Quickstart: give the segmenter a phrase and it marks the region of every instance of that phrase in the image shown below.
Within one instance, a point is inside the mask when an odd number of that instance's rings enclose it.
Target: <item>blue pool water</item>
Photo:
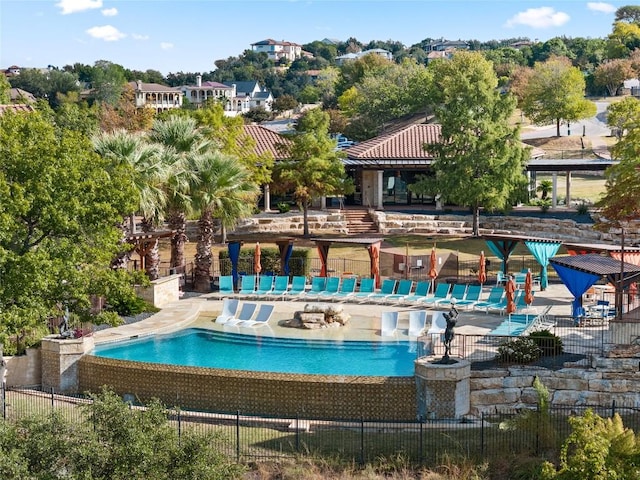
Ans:
[[[98,356],[133,361],[237,370],[309,374],[368,376],[412,376],[416,357],[416,342],[404,341],[371,342],[365,341],[337,341],[278,338],[255,335],[245,335],[194,328],[165,335],[158,335],[96,347],[92,354]]]

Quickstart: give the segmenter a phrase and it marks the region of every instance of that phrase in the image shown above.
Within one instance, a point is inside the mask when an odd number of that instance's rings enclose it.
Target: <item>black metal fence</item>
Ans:
[[[606,406],[574,407],[552,407],[544,415],[536,410],[499,410],[483,414],[477,418],[453,419],[421,419],[411,422],[375,421],[335,421],[331,419],[283,418],[258,417],[237,412],[232,415],[220,413],[187,411],[174,407],[166,411],[168,420],[180,435],[188,429],[202,433],[216,432],[216,446],[219,451],[239,462],[270,460],[301,456],[330,458],[352,463],[364,464],[382,458],[402,458],[411,463],[429,466],[437,465],[446,454],[451,458],[488,459],[504,458],[505,453],[540,456],[552,460],[557,459],[562,443],[570,433],[569,416],[582,414],[588,407],[601,417],[610,417],[617,413],[623,418],[625,426],[637,431],[640,424],[640,409],[619,408],[614,403]],[[32,389],[9,389],[1,388],[1,400],[4,421],[15,422],[56,412],[70,423],[90,422],[87,408],[93,401],[88,398],[64,396]]]

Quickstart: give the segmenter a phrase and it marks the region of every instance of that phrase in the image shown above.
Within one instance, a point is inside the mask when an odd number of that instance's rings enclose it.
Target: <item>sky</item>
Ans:
[[[216,60],[240,55],[254,43],[269,38],[303,44],[326,38],[344,40],[353,37],[365,44],[372,40],[399,41],[408,47],[426,38],[436,38],[486,41],[522,37],[542,41],[558,36],[596,38],[604,38],[611,33],[615,12],[619,7],[635,3],[630,1],[594,2],[571,0],[546,0],[534,1],[506,0],[176,0],[0,0],[0,69],[12,66],[42,68],[52,65],[57,67],[77,63],[92,65],[99,60],[107,60],[132,70],[157,70],[166,75],[171,72],[208,72],[214,70]]]

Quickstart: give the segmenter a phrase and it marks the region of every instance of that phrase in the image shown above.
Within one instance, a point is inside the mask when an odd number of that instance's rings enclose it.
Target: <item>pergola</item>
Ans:
[[[289,275],[290,272],[289,263],[293,250],[294,239],[289,237],[279,238],[269,239],[268,241],[277,245],[279,250],[280,260],[280,275]],[[238,264],[240,249],[244,242],[259,242],[260,240],[264,241],[264,236],[254,238],[244,236],[242,240],[230,240],[228,243],[228,250],[232,268],[232,272],[234,283],[238,281]]]
[[[540,284],[541,290],[545,290],[548,284],[547,268],[549,261],[557,252],[562,243],[557,240],[521,235],[508,235],[485,235],[483,236],[489,248],[498,258],[502,260],[502,272],[506,275],[508,272],[508,264],[509,258],[519,242],[523,242],[541,266],[540,275]]]
[[[640,279],[640,266],[618,260],[614,258],[596,253],[587,253],[580,255],[572,255],[551,259],[550,262],[563,282],[574,296],[573,307],[573,314],[577,315],[582,306],[582,295],[594,284],[603,277],[610,283],[616,286],[615,300],[616,318],[622,319],[623,291],[633,283]]]
[[[175,233],[172,231],[157,231],[155,232],[151,232],[131,234],[126,237],[126,242],[134,246],[134,251],[140,256],[140,265],[139,270],[146,270],[146,256],[158,243],[159,239],[170,237]]]
[[[381,284],[380,275],[379,259],[380,255],[380,250],[383,239],[379,238],[312,238],[316,244],[321,262],[321,269],[320,276],[327,277],[327,264],[329,249],[332,244],[354,244],[364,246],[368,251],[371,265],[370,269],[372,278],[374,278],[376,288],[380,288]]]

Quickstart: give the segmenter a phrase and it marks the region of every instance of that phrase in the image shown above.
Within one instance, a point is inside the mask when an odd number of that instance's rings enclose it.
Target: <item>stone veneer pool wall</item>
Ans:
[[[417,409],[415,377],[380,377],[286,374],[175,366],[117,360],[88,355],[84,355],[79,361],[79,392],[98,392],[104,384],[120,395],[130,394],[144,403],[155,397],[168,406],[179,406],[184,409],[249,414],[290,418],[353,420],[415,420]]]

